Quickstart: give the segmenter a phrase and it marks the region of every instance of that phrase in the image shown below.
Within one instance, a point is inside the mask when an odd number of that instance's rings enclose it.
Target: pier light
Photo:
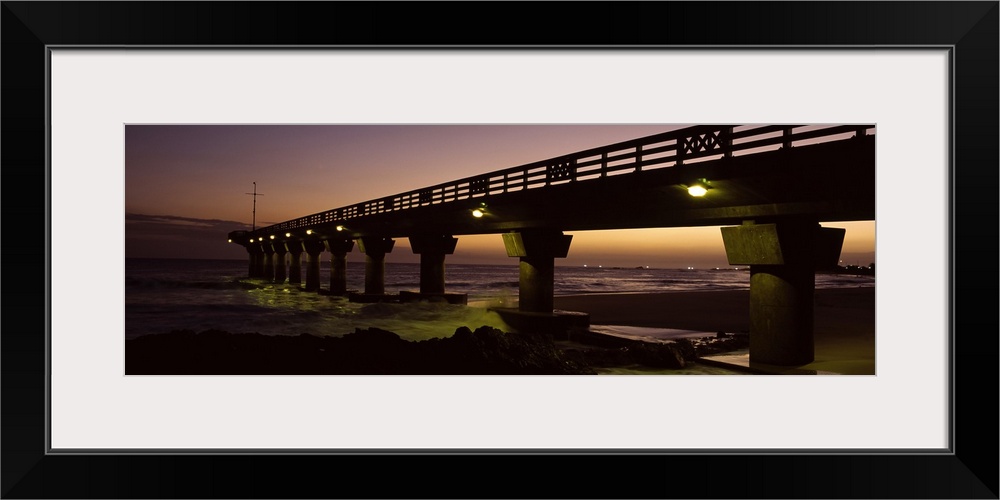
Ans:
[[[338,225],[335,227],[336,231],[340,232],[344,230],[346,228],[342,225]]]
[[[270,239],[273,239],[271,240],[275,239],[275,236],[274,235],[270,235]]]
[[[698,197],[702,197],[707,193],[707,189],[703,186],[699,185],[688,186],[688,192],[691,196]]]
[[[306,231],[307,236],[308,235],[310,235],[314,232],[311,230],[312,229]]]
[[[290,232],[286,232],[285,235],[285,237],[291,237],[291,233]]]
[[[263,240],[262,236],[261,238],[260,236],[258,239],[259,242],[262,242]]]
[[[473,209],[471,212],[472,216],[476,218],[482,218],[486,213],[486,208],[487,206],[485,202],[480,202],[478,207]]]
[[[228,239],[228,242],[231,243],[232,243],[232,239]]]
[[[686,186],[688,194],[694,197],[704,197],[707,193],[708,189],[711,189],[710,183],[706,179],[702,178],[695,181],[691,183]]]

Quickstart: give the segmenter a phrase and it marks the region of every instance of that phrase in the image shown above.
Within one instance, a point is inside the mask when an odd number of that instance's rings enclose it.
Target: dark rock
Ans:
[[[126,341],[126,374],[386,374],[592,374],[597,373],[577,357],[564,356],[548,337],[504,332],[488,327],[482,327],[474,331],[461,327],[453,337],[414,342],[404,340],[394,333],[374,328],[359,329],[342,337],[319,337],[307,334],[295,336],[271,336],[256,334],[236,334],[215,330],[201,332],[179,331],[158,335],[149,335]]]
[[[627,349],[634,362],[638,364],[656,368],[680,369],[685,367],[685,361],[682,353],[671,344],[638,343]]]
[[[621,347],[617,348],[605,348],[588,350],[581,353],[589,365],[607,368],[609,367],[630,366],[635,364],[627,348]]]
[[[690,339],[682,338],[675,341],[673,345],[675,350],[677,350],[685,360],[693,360],[698,357],[697,349],[694,343]]]
[[[595,373],[592,369],[565,357],[548,336],[506,332],[490,327],[484,326],[473,331],[466,327],[459,327],[453,336],[433,342],[418,342],[416,346],[422,358],[430,360],[434,372],[472,374],[576,374]]]
[[[745,333],[727,334],[723,332],[699,339],[680,339],[672,343],[658,344],[582,331],[573,333],[569,341],[556,346],[551,336],[503,331],[484,326],[473,330],[467,327],[458,328],[453,336],[414,342],[407,341],[392,332],[375,328],[358,329],[341,337],[322,337],[306,333],[292,336],[271,336],[254,333],[234,334],[217,330],[207,330],[199,333],[184,330],[158,335],[149,335],[126,341],[125,374],[283,374],[422,375],[426,374],[489,375],[595,374],[597,368],[637,366],[665,369],[678,369],[702,356],[749,347],[749,335]]]

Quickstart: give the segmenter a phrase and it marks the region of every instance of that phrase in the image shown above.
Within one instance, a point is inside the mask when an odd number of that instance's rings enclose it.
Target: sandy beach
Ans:
[[[561,296],[555,297],[555,309],[588,312],[592,325],[614,325],[730,333],[747,332],[749,328],[749,289],[724,291],[677,292],[626,294],[604,294]],[[815,293],[815,362],[795,368],[825,373],[875,375],[875,287],[846,288],[817,289]],[[746,363],[746,352],[737,352],[728,356],[729,362]]]

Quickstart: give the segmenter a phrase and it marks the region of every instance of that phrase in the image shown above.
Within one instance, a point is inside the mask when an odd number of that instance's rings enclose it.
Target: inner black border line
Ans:
[[[455,51],[455,52],[474,51],[527,50],[534,52],[578,50],[619,52],[625,50],[644,50],[657,51],[666,49],[687,50],[772,50],[805,51],[833,49],[854,49],[866,51],[873,49],[891,49],[895,50],[910,49],[919,50],[929,48],[954,48],[955,44],[881,44],[863,45],[839,44],[793,45],[766,44],[752,45],[710,44],[688,45],[653,44],[649,45],[465,45],[461,46],[443,45],[296,45],[261,44],[257,45],[189,45],[133,44],[116,45],[86,44],[73,45],[61,44],[48,44],[45,49],[74,50],[144,50],[148,49],[167,50],[225,51],[238,50],[279,50],[283,51],[316,50],[334,50],[339,51],[354,50],[401,51],[426,50]]]
[[[158,45],[46,45],[46,204],[46,392],[45,455],[278,455],[495,455],[500,454],[523,455],[700,455],[787,456],[850,455],[863,454],[877,456],[955,455],[954,358],[954,226],[955,60],[955,44],[926,45],[799,45],[791,46],[771,45],[759,46],[725,45],[688,46],[678,45],[604,46],[485,46],[481,48],[496,50],[517,49],[534,52],[550,50],[555,52],[604,50],[617,52],[639,49],[659,50],[724,51],[744,52],[749,51],[829,51],[850,50],[869,52],[873,50],[912,51],[940,50],[945,52],[947,65],[947,158],[946,171],[948,183],[946,205],[947,233],[947,310],[946,314],[948,359],[946,373],[947,446],[943,448],[802,448],[735,448],[678,448],[509,448],[332,448],[310,449],[284,448],[158,448],[142,449],[120,448],[53,448],[51,438],[51,211],[51,60],[54,50],[90,50],[111,52],[160,51],[234,52],[260,50],[291,52],[306,50],[339,52],[356,49],[379,52],[423,50],[446,52],[482,50],[477,46],[391,46],[371,45],[287,46],[277,45],[243,46],[190,45],[180,46]]]

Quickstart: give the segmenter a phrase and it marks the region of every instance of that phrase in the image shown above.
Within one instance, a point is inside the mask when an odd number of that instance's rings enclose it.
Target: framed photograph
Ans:
[[[977,304],[997,302],[998,2],[716,2],[582,3],[543,14],[532,3],[3,2],[4,164],[7,173],[8,271],[3,342],[3,497],[15,498],[86,497],[516,497],[869,498],[890,497],[997,498],[996,313]],[[312,373],[302,351],[270,345],[220,371],[175,368],[194,351],[217,352],[211,344],[136,344],[157,328],[201,328],[192,299],[234,331],[300,329],[304,318],[327,322],[328,310],[263,315],[259,304],[301,297],[290,273],[301,274],[305,291],[350,297],[352,317],[379,318],[378,328],[414,322],[385,301],[499,301],[490,310],[508,324],[552,310],[551,271],[563,234],[497,232],[518,213],[516,203],[473,204],[496,190],[529,192],[537,178],[547,186],[644,169],[665,178],[658,165],[705,159],[697,179],[674,179],[677,200],[726,192],[714,155],[754,167],[739,142],[797,149],[824,177],[792,171],[753,187],[773,202],[744,209],[761,215],[809,203],[779,194],[810,189],[810,202],[869,224],[845,229],[872,232],[870,262],[830,262],[852,272],[876,307],[868,313],[817,300],[842,331],[866,313],[876,332],[870,350],[849,363],[817,359],[778,376],[666,376],[607,367],[593,376],[535,373],[401,370],[396,358],[374,372]],[[445,290],[444,259],[465,259],[428,233],[449,225],[490,226],[500,259],[520,258],[520,275],[507,280],[466,267],[457,283],[500,282],[520,293],[520,309],[508,311],[503,293],[479,297],[474,287]],[[431,208],[447,195],[463,201],[462,221],[442,209],[418,236],[395,235],[407,252],[385,268],[394,241],[373,239],[359,216]],[[728,261],[750,277],[794,254],[783,241],[800,226],[775,228],[785,257],[752,255],[733,238],[758,242],[771,225],[765,215],[722,232]],[[586,258],[607,258],[585,230],[608,228],[607,207],[595,201],[553,218],[587,217],[572,236]],[[873,146],[867,156],[809,156],[811,141],[834,132]],[[140,258],[176,256],[199,259],[183,293]],[[417,159],[453,149],[468,168],[443,181]],[[385,271],[407,267],[415,292],[385,290]],[[741,218],[679,204],[670,209],[726,226]],[[488,494],[426,480],[443,472],[479,482]],[[314,249],[312,231],[345,232],[363,248],[336,247],[330,234]],[[497,21],[474,29],[446,22],[456,10]],[[217,271],[290,285],[277,287],[199,277]],[[857,176],[874,153],[874,204]],[[298,200],[285,212],[257,212],[269,199]],[[630,227],[662,224],[667,214],[635,214]],[[285,160],[294,157],[330,175],[314,179]],[[44,225],[44,244],[18,244],[9,235],[37,234]],[[608,271],[647,270],[631,260],[609,261]],[[636,239],[634,255],[653,260],[661,252]],[[802,355],[783,337],[774,360]],[[375,466],[395,477],[374,483],[362,479]],[[329,340],[303,337],[319,360]],[[813,183],[850,196],[823,201]],[[592,150],[626,140],[635,153]],[[569,261],[585,281],[595,262]],[[619,187],[622,207],[645,194]],[[564,464],[587,480],[559,480]],[[245,302],[215,301],[239,288]],[[503,156],[502,148],[523,150],[524,159]],[[441,325],[452,320],[419,305]],[[768,311],[779,322],[800,317]],[[568,205],[552,198],[551,213]],[[603,332],[621,338],[635,329]],[[574,351],[581,366],[594,360]]]

